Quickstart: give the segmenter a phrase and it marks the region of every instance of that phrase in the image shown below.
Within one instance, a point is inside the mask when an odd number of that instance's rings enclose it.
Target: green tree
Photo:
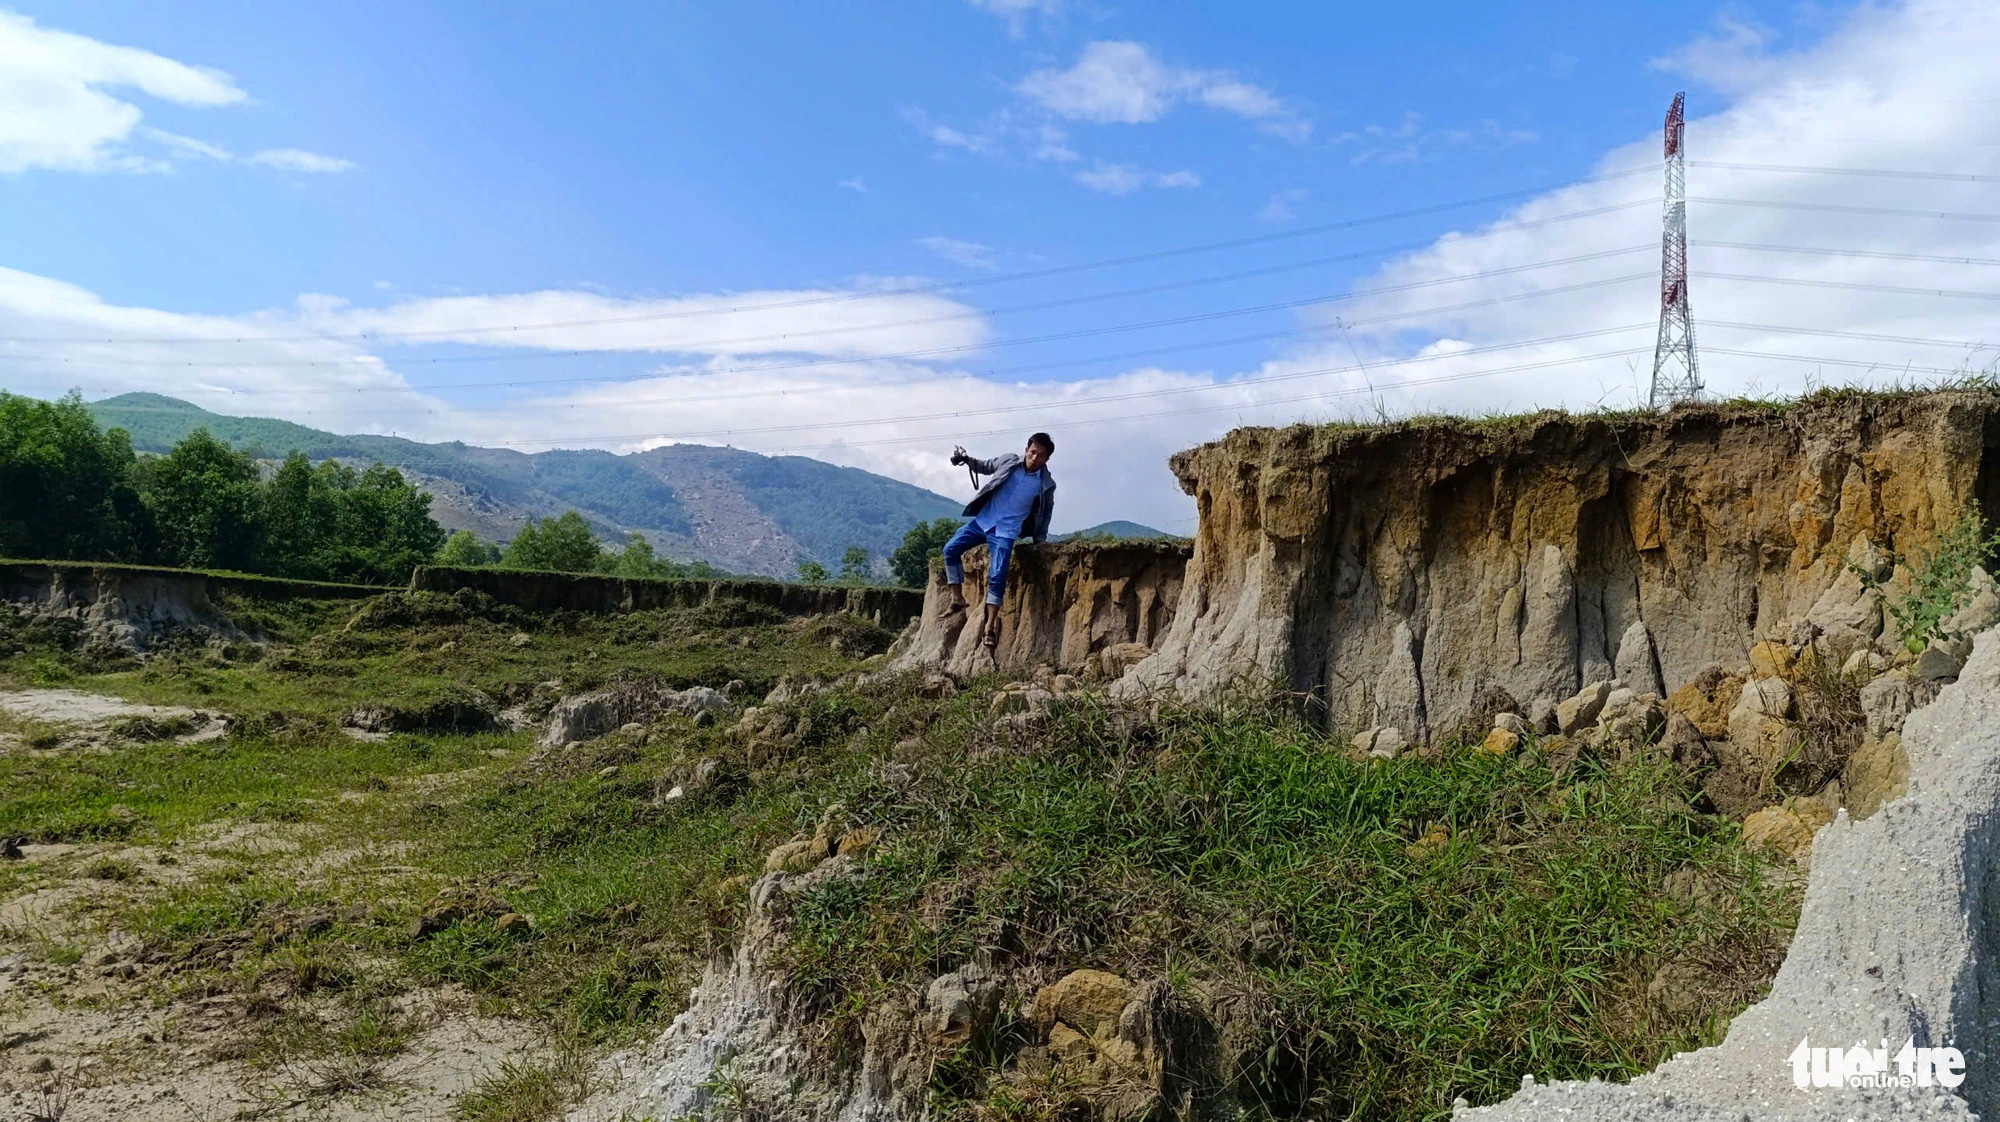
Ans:
[[[459,530],[450,536],[436,554],[435,563],[442,566],[467,568],[494,565],[500,561],[500,552],[497,547],[483,541],[470,530]]]
[[[260,521],[258,471],[255,462],[245,453],[238,452],[200,427],[179,441],[166,456],[141,463],[138,475],[144,497],[158,529],[161,558],[171,565],[194,568],[252,569],[259,560]]]
[[[151,520],[133,481],[135,456],[125,429],[101,430],[76,392],[49,403],[0,391],[0,555],[26,558],[144,560],[151,543]]]
[[[816,560],[808,559],[798,562],[797,573],[800,581],[807,584],[819,584],[824,582],[828,579],[829,573],[825,566]]]
[[[868,579],[871,559],[865,547],[858,545],[849,545],[843,553],[841,565],[841,579],[844,583],[857,584],[863,583]]]
[[[625,547],[610,559],[610,572],[622,577],[643,578],[668,577],[674,575],[675,566],[668,560],[657,558],[650,542],[639,532],[627,532]]]
[[[557,518],[538,522],[532,517],[502,555],[502,565],[509,568],[582,573],[598,571],[603,559],[603,548],[581,515],[572,510]]]
[[[907,532],[900,547],[889,555],[889,567],[897,582],[906,587],[921,588],[928,582],[930,560],[942,555],[943,547],[962,525],[958,519],[943,517],[928,523],[918,523]]]
[[[430,496],[406,481],[399,472],[378,463],[361,472],[331,459],[312,466],[304,454],[293,451],[262,490],[263,571],[305,578],[387,584],[406,581],[414,567],[427,561],[438,551],[446,536],[429,513]]]

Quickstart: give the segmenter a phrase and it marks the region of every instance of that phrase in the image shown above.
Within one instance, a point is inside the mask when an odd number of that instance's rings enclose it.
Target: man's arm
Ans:
[[[1049,486],[1040,494],[1031,536],[1036,543],[1045,543],[1048,539],[1048,530],[1051,523],[1056,487],[1051,479]]]
[[[993,460],[987,459],[983,460],[970,455],[961,447],[955,447],[952,461],[955,465],[964,464],[970,466],[975,473],[982,475],[990,475],[994,474]]]

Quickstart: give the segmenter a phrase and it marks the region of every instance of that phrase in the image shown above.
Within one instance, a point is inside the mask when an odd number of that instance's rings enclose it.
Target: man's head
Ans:
[[[1023,457],[1026,469],[1031,472],[1038,471],[1054,452],[1053,439],[1045,432],[1036,432],[1029,439]]]

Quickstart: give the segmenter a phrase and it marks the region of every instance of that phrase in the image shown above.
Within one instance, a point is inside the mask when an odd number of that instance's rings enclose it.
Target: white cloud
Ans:
[[[1731,28],[1670,56],[1691,78],[1745,83],[1729,99],[1692,95],[1687,136],[1691,293],[1703,374],[1713,394],[1796,394],[1815,384],[1882,383],[1936,380],[1935,369],[1985,369],[2000,355],[2000,301],[1837,287],[1846,284],[1976,292],[2000,289],[2000,269],[1893,256],[2000,259],[2000,223],[1945,219],[1938,213],[2000,213],[2000,192],[1989,183],[1741,168],[1870,169],[2000,176],[2000,120],[1988,110],[1999,98],[2000,10],[1982,0],[1922,0],[1893,7],[1860,7],[1810,49],[1765,54],[1762,36]],[[1569,188],[1527,201],[1499,220],[1508,223],[1635,201],[1641,205],[1588,218],[1481,237],[1452,236],[1388,265],[1361,288],[1380,292],[1328,309],[1352,320],[1493,299],[1637,272],[1637,280],[1443,314],[1415,314],[1388,328],[1355,329],[1354,342],[1371,361],[1408,356],[1409,335],[1475,346],[1634,325],[1628,334],[1527,347],[1508,361],[1572,357],[1630,348],[1637,353],[1439,387],[1397,386],[1411,375],[1391,372],[1377,380],[1391,409],[1465,411],[1632,403],[1646,392],[1657,311],[1657,250],[1404,292],[1383,289],[1626,247],[1657,246],[1660,136],[1653,131],[1603,155],[1597,170],[1643,169],[1642,174]],[[1345,340],[1290,356],[1267,369],[1326,363],[1347,355]],[[1423,373],[1475,372],[1501,363],[1488,356],[1439,363]],[[1827,331],[1966,342],[1966,347],[1831,335]],[[1825,206],[1900,209],[1909,215],[1843,213]]]
[[[1078,183],[1094,190],[1115,195],[1124,195],[1147,187],[1170,188],[1192,188],[1201,186],[1201,178],[1192,171],[1182,170],[1166,173],[1148,170],[1127,165],[1100,161],[1091,168],[1077,171],[1073,177]]]
[[[350,161],[335,157],[331,157],[297,149],[285,148],[262,150],[249,157],[248,162],[285,170],[309,173],[335,173],[351,170],[355,165]]]
[[[189,106],[221,106],[242,102],[247,95],[222,72],[184,64],[146,51],[103,43],[80,35],[45,28],[17,13],[0,12],[0,173],[45,168],[81,171],[148,170],[148,161],[124,146],[142,118],[141,109],[109,91],[130,92]]]
[[[143,111],[126,97],[133,93],[185,106],[220,107],[243,103],[248,95],[223,71],[182,63],[141,49],[109,44],[74,33],[45,28],[17,13],[0,11],[0,173],[17,173],[35,168],[88,172],[158,172],[170,170],[177,157],[255,163],[297,171],[322,172],[349,170],[350,162],[289,148],[268,149],[242,161],[218,145],[141,125]],[[134,142],[144,140],[160,151],[145,151]]]
[[[991,248],[981,243],[942,236],[933,235],[917,239],[917,244],[938,255],[954,262],[971,267],[990,270],[998,266]]]
[[[1476,151],[1491,152],[1522,144],[1537,143],[1541,137],[1533,130],[1503,126],[1491,119],[1482,120],[1476,128],[1426,128],[1422,114],[1407,110],[1394,125],[1372,123],[1355,130],[1345,130],[1329,138],[1332,145],[1358,144],[1349,162],[1354,165],[1415,163],[1434,158],[1440,148],[1459,149],[1470,147]]]
[[[1781,63],[1765,50],[1776,35],[1771,29],[1755,22],[1724,15],[1716,18],[1713,32],[1651,63],[1652,68],[1678,73],[1728,93],[1744,93],[1769,80]]]
[[[1266,222],[1279,223],[1287,222],[1295,218],[1295,205],[1304,202],[1309,196],[1309,192],[1302,188],[1291,188],[1273,194],[1258,214],[1259,219]]]
[[[1066,5],[1064,0],[968,0],[972,7],[1000,17],[1006,21],[1010,37],[1018,39],[1024,37],[1026,16],[1038,13],[1046,19],[1055,19],[1061,16]]]
[[[1088,44],[1076,62],[1067,68],[1032,71],[1019,82],[1016,91],[1045,110],[1062,118],[1100,123],[1140,124],[1156,121],[1183,101],[1193,101],[1271,126],[1274,134],[1303,141],[1310,133],[1310,124],[1299,118],[1275,94],[1223,71],[1208,71],[1177,67],[1160,61],[1145,45],[1130,41],[1099,41]]]
[[[502,340],[467,330],[481,324],[708,310],[837,294],[832,289],[624,300],[571,292],[403,302],[362,310],[328,300],[232,318],[109,306],[74,286],[0,269],[0,336],[196,337],[200,345],[61,346],[62,363],[26,357],[56,348],[0,344],[10,389],[48,394],[81,384],[91,395],[144,387],[229,412],[273,415],[342,431],[399,431],[422,439],[628,449],[676,438],[811,455],[962,495],[965,479],[944,458],[955,442],[987,455],[1040,428],[1056,434],[1060,530],[1121,516],[1186,533],[1193,508],[1161,465],[1168,454],[1236,426],[1367,415],[1373,401],[1392,413],[1626,405],[1644,391],[1657,312],[1659,134],[1653,128],[1602,155],[1599,170],[1641,173],[1553,192],[1514,207],[1503,224],[1632,202],[1638,205],[1564,223],[1452,234],[1379,270],[1355,298],[1318,308],[1312,322],[1351,326],[1242,370],[1140,366],[1098,378],[1028,382],[946,358],[925,365],[884,356],[987,338],[984,319],[898,326],[892,323],[967,310],[933,294],[738,312],[728,336],[794,334],[792,340],[726,343],[719,325],[699,318],[581,327]],[[2000,269],[1975,265],[1724,248],[1720,242],[2000,259],[2000,223],[1826,213],[1796,203],[2000,214],[2000,193],[1990,183],[1740,171],[1712,163],[1927,170],[2000,177],[2000,72],[2000,15],[1987,0],[1934,1],[1893,9],[1859,9],[1816,47],[1776,61],[1762,81],[1726,102],[1697,95],[1689,134],[1694,316],[1711,391],[1792,393],[1818,382],[1893,382],[1905,365],[1983,368],[2000,351],[1806,334],[1800,329],[2000,343],[2000,301],[1726,280],[1717,273],[1984,292],[2000,289]],[[379,343],[357,340],[232,344],[242,335],[366,330],[443,327],[446,339],[519,347],[674,350],[690,355],[660,377],[463,404],[458,397],[411,390]],[[753,346],[797,348],[833,361],[804,369],[739,371]],[[1548,260],[1633,247],[1639,252],[1561,267],[1522,269]],[[1873,367],[1792,362],[1729,352],[1824,357]],[[860,337],[805,334],[852,322],[871,325]],[[1503,303],[1443,314],[1430,308],[1526,295]],[[1712,198],[1763,199],[1783,207],[1723,206]],[[1629,275],[1637,279],[1585,290],[1548,290]],[[303,358],[339,364],[302,370],[278,364]],[[189,354],[230,367],[188,369]],[[1450,279],[1496,268],[1517,272],[1470,280]],[[574,366],[525,364],[558,378]],[[1399,314],[1391,330],[1360,321]],[[1449,282],[1400,293],[1390,285]]]
[[[841,180],[837,183],[838,187],[860,193],[867,193],[869,189],[864,180],[858,177]]]
[[[940,148],[960,149],[976,155],[996,155],[1000,149],[993,137],[981,135],[969,134],[959,129],[935,120],[922,108],[912,107],[903,110],[901,116],[906,123],[924,135]]]

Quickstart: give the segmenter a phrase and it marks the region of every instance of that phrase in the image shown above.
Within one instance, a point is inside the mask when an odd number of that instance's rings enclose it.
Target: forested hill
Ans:
[[[789,577],[806,556],[836,570],[846,546],[860,544],[877,560],[890,554],[914,523],[957,513],[963,503],[883,476],[802,457],[769,457],[737,449],[681,444],[623,456],[601,451],[550,451],[531,454],[459,443],[428,444],[395,437],[335,434],[277,419],[221,415],[164,395],[132,392],[88,405],[101,424],[126,428],[139,451],[164,452],[189,431],[205,426],[213,435],[265,458],[280,458],[295,448],[317,461],[326,458],[383,463],[399,468],[433,495],[432,514],[447,530],[468,529],[491,541],[508,541],[527,516],[549,517],[574,508],[608,541],[616,543],[626,531],[642,531],[664,554],[682,560],[702,560],[731,571]]]

